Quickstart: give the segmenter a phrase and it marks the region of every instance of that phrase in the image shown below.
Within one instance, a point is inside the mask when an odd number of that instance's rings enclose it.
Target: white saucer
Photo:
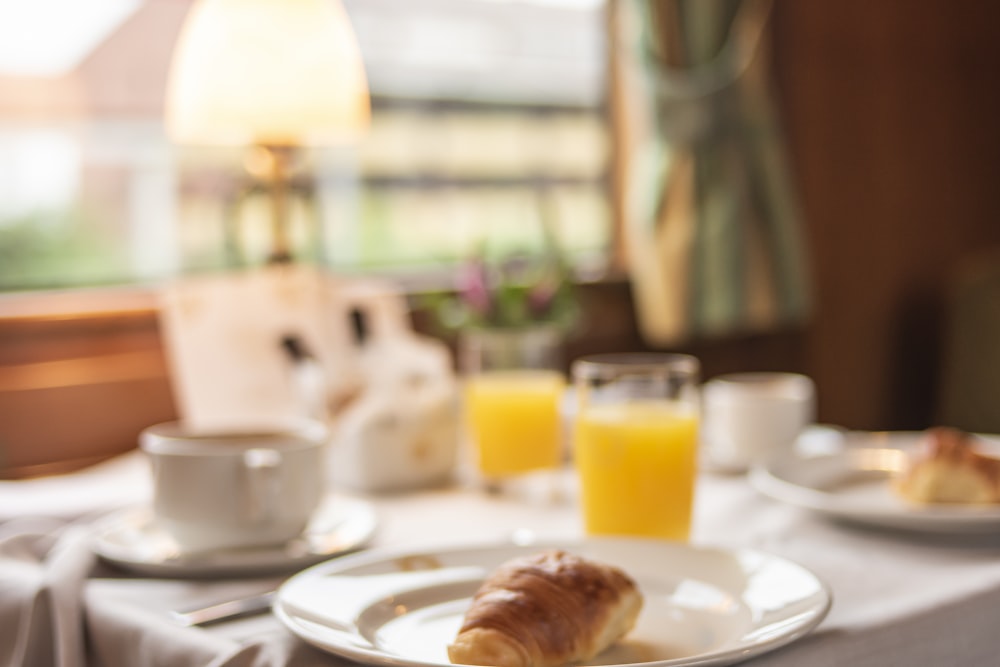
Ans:
[[[334,494],[327,498],[302,535],[284,544],[183,554],[169,535],[156,524],[150,506],[129,508],[109,515],[95,524],[92,548],[103,559],[137,573],[153,576],[186,577],[227,576],[246,576],[292,571],[363,547],[373,535],[378,523],[374,507],[366,501]]]

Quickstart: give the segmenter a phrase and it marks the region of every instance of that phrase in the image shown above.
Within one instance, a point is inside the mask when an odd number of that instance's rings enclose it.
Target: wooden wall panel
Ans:
[[[818,315],[807,333],[807,367],[820,385],[820,418],[855,428],[919,428],[935,421],[946,310],[951,282],[965,260],[1000,243],[1000,200],[995,192],[1000,163],[1000,4],[994,3],[894,0],[778,0],[775,6],[774,53],[777,85],[806,216],[817,281]]]

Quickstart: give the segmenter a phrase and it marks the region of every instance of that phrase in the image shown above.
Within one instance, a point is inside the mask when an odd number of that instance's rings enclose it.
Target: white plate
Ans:
[[[924,435],[920,432],[885,432],[875,433],[851,432],[836,442],[828,442],[822,447],[799,447],[796,451],[753,469],[749,478],[754,487],[764,494],[781,501],[811,510],[836,519],[896,529],[932,533],[993,533],[1000,530],[1000,507],[951,505],[923,506],[908,503],[891,489],[890,478],[903,464]],[[996,453],[1000,452],[1000,440],[995,436],[979,436],[987,450]]]
[[[455,638],[471,597],[489,572],[511,558],[555,547],[622,568],[637,581],[645,601],[636,627],[622,640],[585,665],[728,665],[774,649],[804,636],[824,618],[832,601],[828,589],[815,575],[793,562],[755,550],[702,548],[653,540],[606,539],[455,547],[418,551],[371,551],[315,566],[292,577],[279,589],[273,612],[294,634],[320,649],[362,663],[397,666],[450,665],[445,647]]]
[[[153,576],[194,577],[217,576],[241,576],[292,571],[362,547],[370,540],[377,526],[376,512],[370,503],[358,499],[335,495],[326,499],[302,535],[284,544],[271,546],[222,550],[183,554],[169,535],[157,525],[148,506],[131,508],[111,514],[96,524],[92,544],[94,551],[104,559],[135,572]]]

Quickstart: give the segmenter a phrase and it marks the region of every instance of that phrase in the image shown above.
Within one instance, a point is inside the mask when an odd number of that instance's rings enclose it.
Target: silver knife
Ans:
[[[184,626],[202,626],[223,621],[259,614],[270,610],[277,591],[271,591],[264,593],[219,603],[204,607],[185,611],[170,611],[171,618],[177,623]]]

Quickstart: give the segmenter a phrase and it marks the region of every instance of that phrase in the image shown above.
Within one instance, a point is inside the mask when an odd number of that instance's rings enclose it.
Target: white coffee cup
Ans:
[[[173,537],[182,551],[191,552],[241,547],[280,544],[301,534],[323,498],[325,477],[325,454],[328,435],[326,427],[320,422],[308,421],[278,432],[258,433],[197,433],[186,431],[178,421],[148,427],[140,434],[140,446],[150,460],[153,478],[153,511],[156,523]]]
[[[810,378],[801,374],[777,372],[737,373],[718,376],[704,385],[702,392],[702,407],[703,415],[702,438],[710,464],[735,470],[743,470],[782,450],[791,448],[800,434],[815,418],[815,386]]]

